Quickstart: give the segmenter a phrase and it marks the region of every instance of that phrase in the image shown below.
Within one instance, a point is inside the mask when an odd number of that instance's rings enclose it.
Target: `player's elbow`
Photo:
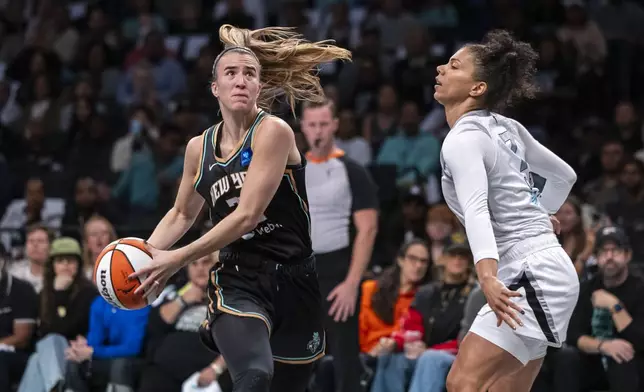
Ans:
[[[237,221],[237,226],[242,233],[246,233],[254,230],[261,221],[263,216],[261,213],[253,211],[247,211],[243,210],[238,212]]]

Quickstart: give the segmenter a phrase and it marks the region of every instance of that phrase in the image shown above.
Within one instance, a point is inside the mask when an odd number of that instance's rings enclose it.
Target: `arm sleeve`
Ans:
[[[352,196],[352,212],[368,209],[379,209],[379,202],[377,192],[377,186],[366,169],[352,160],[344,158],[343,161],[346,167],[350,187]]]
[[[121,326],[112,326],[127,329],[122,333],[125,338],[117,344],[111,345],[100,344],[94,347],[94,358],[100,359],[105,358],[130,357],[138,355],[142,350],[149,313],[149,308],[143,308],[143,309],[129,312],[130,316],[126,323]]]
[[[467,237],[473,254],[475,263],[485,258],[499,259],[498,251],[492,227],[488,206],[488,172],[493,168],[495,160],[495,147],[490,137],[480,130],[464,130],[446,139],[442,152],[446,175],[452,178],[459,203],[463,212]]]
[[[576,173],[567,163],[541,144],[523,127],[518,127],[520,137],[524,144],[526,149],[526,161],[533,172],[533,177],[536,187],[541,188],[540,204],[551,214],[556,213],[565,201],[577,179]],[[536,180],[541,177],[541,181]]]

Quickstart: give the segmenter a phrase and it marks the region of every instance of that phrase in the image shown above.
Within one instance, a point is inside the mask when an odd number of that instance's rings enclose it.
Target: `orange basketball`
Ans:
[[[94,280],[102,297],[109,303],[118,308],[129,310],[140,309],[150,304],[156,299],[151,296],[146,299],[139,294],[134,294],[135,290],[140,286],[145,277],[128,280],[128,276],[151,262],[152,258],[142,239],[131,237],[115,240],[105,247],[96,260],[94,271]]]

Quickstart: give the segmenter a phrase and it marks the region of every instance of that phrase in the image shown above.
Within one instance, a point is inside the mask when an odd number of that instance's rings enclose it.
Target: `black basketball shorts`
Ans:
[[[228,257],[220,254],[220,262],[216,264],[210,272],[210,279],[207,292],[209,299],[207,318],[202,324],[200,333],[202,342],[211,350],[219,352],[209,328],[216,323],[218,315],[228,314],[240,317],[256,318],[264,322],[268,330],[274,361],[292,364],[304,364],[313,362],[323,356],[325,352],[326,338],[323,326],[323,312],[314,257],[310,257],[300,263],[286,265],[264,260],[248,261],[242,254],[237,257]]]

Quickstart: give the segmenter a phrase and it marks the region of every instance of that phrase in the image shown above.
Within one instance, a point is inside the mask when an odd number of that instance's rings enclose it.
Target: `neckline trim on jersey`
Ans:
[[[481,117],[486,117],[490,115],[491,113],[489,110],[485,109],[477,109],[465,113],[459,117],[452,128],[453,129],[463,120],[468,117],[474,116]]]
[[[212,139],[213,155],[215,159],[216,163],[226,165],[236,157],[240,152],[242,147],[246,142],[261,118],[263,117],[264,111],[260,108],[252,124],[246,131],[243,137],[239,140],[237,144],[225,158],[220,158],[217,154],[217,141],[218,133],[225,122],[222,121],[218,124],[213,131],[212,135]]]

